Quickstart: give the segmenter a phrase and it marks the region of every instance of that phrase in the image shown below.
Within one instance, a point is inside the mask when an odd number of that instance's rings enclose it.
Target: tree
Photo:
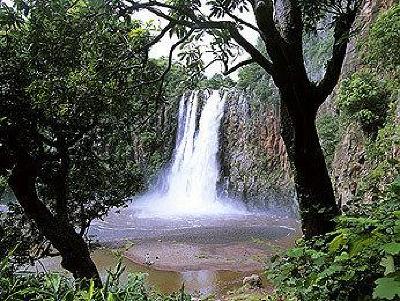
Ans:
[[[175,0],[171,1],[147,1],[127,0],[118,4],[121,13],[130,13],[138,10],[145,9],[169,22],[159,36],[164,36],[167,32],[175,33],[184,45],[196,40],[201,40],[206,33],[212,38],[211,49],[215,56],[214,60],[223,62],[226,75],[246,65],[255,63],[262,67],[272,78],[279,91],[281,102],[281,130],[293,171],[302,224],[303,234],[308,238],[331,231],[334,227],[334,218],[340,213],[335,201],[332,186],[320,144],[315,124],[317,110],[332,92],[339,79],[350,36],[350,32],[356,16],[360,2],[356,0],[327,0],[313,1],[281,0],[210,0],[205,4],[198,0],[194,1]],[[334,40],[331,57],[327,63],[325,75],[318,83],[310,80],[305,67],[303,52],[303,35],[309,31],[315,31],[320,24],[329,24],[333,31]],[[263,55],[240,31],[244,28],[250,29],[260,36],[265,46],[267,55]],[[200,47],[188,47],[185,55],[181,55],[191,64],[202,57]],[[232,66],[231,63],[240,48],[249,54],[249,58]],[[251,11],[255,18],[256,24],[249,23],[241,17],[245,11]]]
[[[126,197],[141,189],[143,181],[137,164],[133,158],[132,139],[137,129],[149,123],[161,105],[161,96],[158,82],[161,78],[160,66],[148,61],[147,51],[151,28],[143,27],[141,23],[127,16],[123,19],[106,1],[88,0],[77,1],[63,0],[29,2],[29,6],[18,0],[16,9],[1,3],[0,21],[0,176],[6,179],[24,213],[38,230],[35,243],[41,247],[39,256],[52,255],[55,248],[62,259],[62,266],[78,278],[92,278],[100,285],[99,274],[91,258],[85,235],[91,221],[105,214],[112,207],[124,204]]]

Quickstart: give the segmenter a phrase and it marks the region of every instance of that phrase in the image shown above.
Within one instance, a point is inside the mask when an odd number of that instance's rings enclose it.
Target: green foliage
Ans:
[[[365,70],[357,72],[350,76],[350,78],[343,80],[339,93],[337,101],[338,108],[342,111],[349,117],[354,117],[360,122],[363,129],[366,133],[374,134],[384,125],[389,107],[390,101],[390,91],[384,81],[376,78],[372,73]]]
[[[229,77],[224,76],[221,74],[214,74],[211,78],[202,80],[199,84],[199,88],[202,89],[206,88],[214,90],[218,90],[221,88],[231,88],[235,86],[235,82]]]
[[[7,179],[15,164],[18,152],[25,152],[37,163],[38,169],[36,191],[40,199],[55,216],[65,215],[67,220],[83,234],[92,220],[102,216],[112,207],[124,204],[126,198],[145,188],[142,159],[148,155],[133,148],[133,142],[140,131],[157,133],[149,137],[159,144],[146,140],[146,145],[152,145],[162,151],[169,140],[164,138],[159,115],[165,108],[157,80],[160,76],[161,68],[156,62],[150,61],[142,48],[149,41],[152,24],[145,25],[126,16],[122,18],[108,2],[93,0],[74,1],[70,0],[54,0],[50,1],[32,1],[28,16],[23,16],[24,12],[2,3],[0,11],[0,145],[1,164],[0,172]],[[36,246],[42,246],[45,240],[31,225],[16,205],[1,218],[5,234],[10,236],[1,238],[10,241],[15,238],[15,222],[20,228],[20,232]]]
[[[76,281],[56,273],[36,274],[33,275],[16,273],[10,269],[9,261],[10,255],[0,262],[0,299],[3,301],[26,301],[24,300],[39,301],[120,301],[124,300],[141,301],[191,301],[190,296],[184,293],[183,288],[180,292],[167,296],[160,295],[149,290],[145,283],[145,274],[128,274],[128,281],[124,284],[120,284],[120,277],[124,271],[124,267],[119,263],[114,271],[109,271],[103,287],[96,288],[92,279],[89,283]]]
[[[395,149],[400,147],[400,126],[396,120],[396,109],[394,105],[388,117],[385,126],[379,130],[375,139],[366,141],[366,152],[367,158],[371,165],[372,166],[370,171],[366,176],[362,178],[358,186],[357,193],[357,197],[361,198],[365,195],[369,195],[374,199],[380,194],[386,185],[390,183],[399,175],[400,167],[400,159],[396,156]]]
[[[247,66],[241,69],[239,73],[238,88],[244,90],[251,95],[252,95],[260,100],[264,103],[271,104],[279,104],[279,98],[275,87],[269,75],[258,65],[253,65]]]
[[[400,177],[388,187],[386,192],[377,203],[368,206],[362,205],[365,214],[353,213],[339,217],[336,231],[324,236],[306,242],[302,240],[298,242],[296,247],[288,251],[283,255],[274,258],[267,272],[268,276],[277,288],[277,295],[286,299],[303,300],[365,300],[374,297],[378,299],[394,299],[398,293],[398,283],[400,275]]]
[[[363,46],[364,54],[366,61],[373,66],[384,71],[390,72],[398,70],[400,63],[400,41],[399,37],[400,27],[400,4],[397,4],[385,12],[379,15],[377,19],[371,27],[370,29],[368,38],[366,42]]]
[[[337,117],[329,114],[324,115],[317,118],[316,124],[320,140],[321,146],[323,150],[325,157],[326,162],[328,167],[330,166],[333,160],[334,155],[336,146],[339,141],[339,123]]]

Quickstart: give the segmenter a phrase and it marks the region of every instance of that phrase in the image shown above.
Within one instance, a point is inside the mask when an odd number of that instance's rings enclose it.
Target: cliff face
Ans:
[[[340,142],[337,146],[334,159],[332,163],[332,172],[331,177],[337,201],[340,206],[346,204],[350,199],[354,197],[357,191],[357,186],[360,179],[365,176],[369,169],[366,165],[366,153],[363,134],[360,126],[356,123],[351,123],[345,130]]]
[[[249,203],[271,206],[279,206],[284,207],[293,203],[294,192],[293,181],[284,144],[280,135],[279,124],[279,106],[267,103],[237,91],[228,98],[225,116],[223,120],[221,154],[222,175],[221,182],[227,195],[244,199]],[[340,205],[346,204],[357,193],[359,181],[367,175],[373,167],[374,163],[368,160],[366,153],[366,140],[360,126],[354,122],[346,125],[345,129],[341,131],[332,164],[330,168],[335,192]],[[370,25],[376,17],[378,13],[389,8],[394,4],[396,0],[365,0],[355,26],[355,33],[348,47],[347,54],[344,64],[342,79],[346,77],[359,69],[361,64],[356,48],[357,39],[366,35]],[[319,116],[326,114],[338,119],[335,101],[337,93],[337,88],[331,96],[320,109]],[[314,73],[320,69],[321,64],[315,64]]]
[[[222,175],[221,176],[221,183],[225,193],[230,197],[244,199],[248,204],[273,208],[280,207],[293,207],[293,187],[290,169],[285,147],[279,129],[279,108],[275,105],[265,103],[238,90],[230,93],[227,99],[226,110],[222,123],[221,138],[221,150],[220,154]]]
[[[345,205],[355,197],[359,197],[365,202],[373,202],[375,197],[374,189],[382,190],[386,184],[390,184],[398,172],[398,165],[396,165],[400,157],[400,101],[398,97],[394,104],[394,108],[387,122],[387,125],[382,129],[374,141],[363,132],[360,125],[356,122],[351,122],[346,128],[336,149],[335,155],[332,165],[332,180],[334,187],[336,197],[340,205]],[[380,152],[378,156],[373,156],[376,151]]]
[[[359,190],[358,184],[376,167],[379,162],[374,162],[368,155],[367,144],[372,142],[365,135],[357,122],[354,121],[346,125],[345,129],[340,136],[339,142],[336,148],[335,154],[331,169],[331,176],[337,200],[340,205],[344,205],[358,194]],[[342,78],[345,78],[360,69],[362,66],[356,47],[357,39],[367,36],[369,27],[376,18],[379,12],[384,11],[391,7],[397,1],[393,0],[366,0],[356,23],[356,29],[357,35],[353,37],[348,47],[346,59],[343,68]],[[331,114],[336,115],[335,99],[337,95],[337,88],[320,111],[320,114]],[[397,108],[394,125],[400,126],[400,103],[397,98],[397,103],[394,104]],[[387,158],[399,156],[398,146],[394,144],[387,155]],[[373,201],[371,196],[364,196],[365,200]],[[395,137],[388,137],[392,139]]]

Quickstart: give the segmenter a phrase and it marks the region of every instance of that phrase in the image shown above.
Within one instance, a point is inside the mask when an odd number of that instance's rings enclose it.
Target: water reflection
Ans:
[[[148,266],[137,264],[125,258],[121,258],[122,262],[126,267],[126,271],[121,278],[121,283],[127,283],[129,273],[143,273],[147,274],[147,281],[151,288],[162,293],[170,293],[178,291],[184,283],[187,292],[195,296],[207,296],[213,294],[218,295],[239,287],[244,276],[251,274],[253,272],[215,271],[206,270],[177,272],[156,270]],[[105,279],[108,270],[113,269],[117,264],[120,257],[114,251],[106,249],[101,249],[94,252],[92,257],[98,268],[102,278]],[[60,258],[50,258],[42,260],[33,267],[25,269],[32,272],[55,271],[59,271],[66,274],[66,271],[61,269],[60,262]]]
[[[190,271],[181,273],[182,279],[185,284],[188,284],[193,292],[197,292],[201,295],[209,295],[217,291],[216,282],[216,272],[212,271],[203,270],[199,271]]]

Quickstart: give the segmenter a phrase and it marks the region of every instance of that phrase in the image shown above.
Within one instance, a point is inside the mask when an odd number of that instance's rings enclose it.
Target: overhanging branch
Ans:
[[[252,58],[249,59],[245,60],[241,62],[230,68],[229,69],[227,65],[225,65],[225,70],[223,74],[226,75],[228,75],[234,72],[240,68],[245,66],[257,62]]]
[[[249,42],[241,35],[236,27],[230,27],[229,30],[233,39],[249,53],[254,61],[258,63],[265,71],[271,75],[272,75],[273,71],[272,64],[256,47]]]
[[[220,21],[206,20],[198,18],[193,12],[189,13],[181,8],[167,4],[162,3],[155,1],[151,1],[144,3],[140,3],[136,1],[128,0],[128,2],[132,4],[131,9],[136,10],[145,9],[154,14],[170,22],[170,24],[177,25],[181,25],[190,28],[192,32],[197,29],[213,29],[228,30],[235,41],[249,53],[254,60],[270,74],[273,72],[272,63],[253,45],[244,38],[240,33],[235,23],[231,21]],[[158,8],[165,8],[186,14],[184,15],[190,19],[177,19],[163,12]]]

